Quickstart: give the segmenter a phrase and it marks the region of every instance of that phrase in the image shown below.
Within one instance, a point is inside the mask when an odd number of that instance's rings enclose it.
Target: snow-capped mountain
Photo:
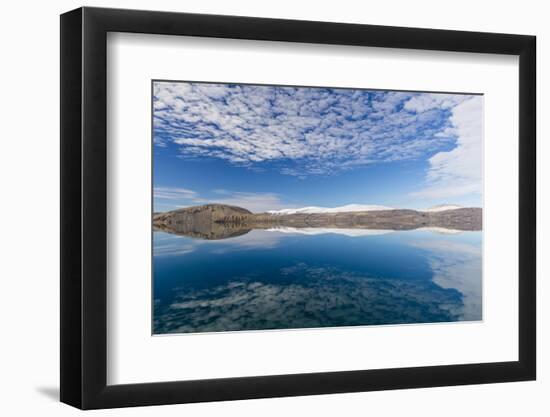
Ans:
[[[278,210],[274,210],[268,211],[268,213],[278,215],[300,214],[301,213],[306,214],[329,213],[351,212],[368,211],[395,210],[394,208],[385,206],[377,205],[348,204],[347,205],[331,208],[312,206],[308,207],[287,209]]]
[[[349,204],[347,205],[332,208],[313,206],[298,208],[293,208],[278,210],[272,210],[268,211],[269,214],[280,215],[303,214],[337,213],[350,212],[395,210],[395,208],[386,206],[377,205]],[[463,208],[463,207],[459,205],[443,204],[420,210],[417,210],[421,212],[438,212]]]
[[[453,210],[463,208],[463,206],[457,205],[442,204],[442,205],[433,206],[433,207],[418,211],[427,212],[438,212],[442,211]]]

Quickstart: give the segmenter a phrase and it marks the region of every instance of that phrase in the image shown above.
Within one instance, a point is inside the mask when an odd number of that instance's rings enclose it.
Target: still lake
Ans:
[[[330,327],[343,326],[472,321],[482,320],[482,232],[445,233],[419,230],[406,231],[322,230],[308,229],[287,229],[276,230],[253,230],[241,236],[218,240],[206,240],[155,231],[153,235],[153,334]]]

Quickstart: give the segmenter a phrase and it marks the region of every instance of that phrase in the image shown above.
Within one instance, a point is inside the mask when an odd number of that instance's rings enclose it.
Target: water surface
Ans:
[[[327,327],[344,326],[473,321],[482,319],[481,232],[437,233],[430,231],[358,231],[294,230],[287,228],[279,230],[253,230],[243,235],[220,240],[207,240],[154,231],[153,246],[154,334]]]

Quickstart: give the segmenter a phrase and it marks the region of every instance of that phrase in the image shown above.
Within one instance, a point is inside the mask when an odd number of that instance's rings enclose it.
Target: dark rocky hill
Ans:
[[[234,206],[218,204],[209,204],[207,205],[197,206],[161,213],[155,213],[153,216],[153,226],[157,229],[169,232],[207,239],[222,239],[237,236],[247,233],[252,229],[245,226],[250,220],[253,213],[245,209]]]

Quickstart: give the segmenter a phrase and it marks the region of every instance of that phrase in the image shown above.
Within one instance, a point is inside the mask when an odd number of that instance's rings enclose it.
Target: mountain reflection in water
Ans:
[[[467,321],[481,320],[481,232],[467,232],[444,234],[428,230],[367,232],[326,229],[318,230],[274,230],[256,230],[221,240],[206,240],[155,231],[154,236],[154,317],[153,330],[155,334],[252,330]]]

